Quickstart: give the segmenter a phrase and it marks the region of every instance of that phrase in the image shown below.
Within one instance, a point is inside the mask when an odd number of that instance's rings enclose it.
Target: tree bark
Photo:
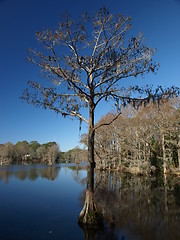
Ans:
[[[87,178],[87,185],[85,201],[84,206],[79,216],[78,222],[81,226],[83,224],[87,225],[91,227],[96,227],[99,225],[101,221],[98,212],[97,214],[97,210],[94,198],[94,171],[95,167],[94,154],[94,135],[95,137],[94,128],[94,106],[93,95],[92,93],[89,108],[89,123],[88,142],[88,159]]]
[[[85,200],[83,209],[82,210],[80,213],[78,222],[80,225],[83,224],[95,227],[99,224],[99,219],[95,202],[94,197],[94,166],[93,166],[89,163],[88,162],[87,177],[87,187]]]
[[[179,133],[178,140],[178,158],[179,170],[180,168],[180,135]]]

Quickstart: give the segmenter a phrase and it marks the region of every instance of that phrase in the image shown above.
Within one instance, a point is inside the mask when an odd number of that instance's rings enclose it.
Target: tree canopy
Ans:
[[[45,49],[41,51],[33,50],[29,50],[29,55],[28,59],[40,67],[42,74],[49,81],[29,81],[29,87],[24,92],[22,98],[28,102],[41,107],[50,109],[65,116],[72,116],[88,123],[88,119],[83,116],[81,112],[82,107],[88,108],[91,100],[93,101],[93,108],[95,109],[100,101],[104,100],[106,101],[114,99],[118,110],[120,107],[120,102],[124,104],[132,101],[139,102],[139,98],[131,98],[131,93],[135,91],[142,93],[142,89],[138,87],[131,87],[127,89],[123,87],[119,88],[119,80],[131,77],[136,77],[143,74],[156,71],[159,65],[152,61],[152,56],[156,50],[144,45],[143,40],[143,35],[140,34],[136,37],[129,37],[129,31],[131,28],[131,17],[123,17],[120,13],[115,16],[103,7],[95,16],[89,17],[86,12],[79,21],[72,20],[68,13],[65,14],[63,21],[59,23],[55,30],[47,29],[36,33],[37,41],[43,45]],[[146,89],[147,99],[153,96],[152,91]]]

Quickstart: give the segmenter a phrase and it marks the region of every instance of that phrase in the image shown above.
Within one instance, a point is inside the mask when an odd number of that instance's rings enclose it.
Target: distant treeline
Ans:
[[[0,165],[7,164],[13,164],[21,162],[22,163],[39,163],[51,165],[55,163],[67,162],[74,163],[74,162],[79,163],[86,160],[86,150],[81,149],[77,147],[66,152],[61,152],[57,143],[55,142],[49,142],[42,144],[41,144],[36,141],[26,142],[28,141],[19,141],[15,144],[13,144],[9,142],[4,144],[0,144]]]
[[[60,156],[59,158],[60,162],[69,163],[74,163],[78,164],[82,162],[86,162],[87,160],[87,151],[86,149],[82,149],[77,146],[77,147],[74,148],[66,152],[62,152],[61,151]]]
[[[32,141],[29,143],[26,141],[20,141],[15,144],[13,144],[9,142],[5,144],[1,144],[0,147],[0,164],[11,164],[22,161],[23,162],[40,162],[46,164],[54,164],[57,160],[59,157],[59,148],[56,142],[50,142],[42,144],[41,144],[36,141]]]

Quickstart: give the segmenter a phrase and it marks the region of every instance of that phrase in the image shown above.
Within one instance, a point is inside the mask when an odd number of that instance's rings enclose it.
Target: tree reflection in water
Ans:
[[[13,166],[8,166],[4,169],[0,169],[0,180],[4,180],[7,184],[9,179],[9,178],[13,176],[20,180],[24,181],[24,180],[28,179],[32,181],[34,181],[39,177],[48,179],[53,181],[54,180],[58,177],[60,169],[60,167],[55,165],[49,166],[45,166],[37,167],[35,164],[34,166],[32,165],[28,166],[23,165],[19,166],[17,168]]]
[[[118,233],[113,227],[109,228],[105,227],[97,228],[88,228],[88,226],[86,225],[82,225],[82,230],[84,234],[84,239],[87,240],[118,240],[119,238]],[[123,237],[120,239],[123,239],[124,235]]]
[[[156,239],[180,239],[180,230],[179,226],[180,218],[180,179],[167,176],[164,180],[164,176],[154,177],[141,177],[125,174],[121,174],[114,172],[96,171],[95,178],[95,201],[99,213],[103,215],[104,223],[105,228],[94,229],[90,229],[84,226],[82,228],[85,238],[89,240],[100,239],[141,239],[145,240]],[[82,196],[81,197],[81,205],[83,205]]]
[[[104,225],[98,228],[91,229],[86,226],[82,226],[82,230],[85,240],[104,239],[121,239],[128,240],[132,239],[141,240],[154,240],[158,239],[169,240],[180,239],[180,230],[179,226],[180,220],[180,179],[176,177],[168,176],[165,179],[164,176],[154,177],[140,177],[127,174],[121,174],[117,172],[100,171],[96,171],[94,181],[94,198],[98,212],[103,216],[104,221]],[[45,178],[52,181],[57,178],[60,170],[60,166],[35,166],[7,166],[0,169],[0,180],[4,181],[8,183],[9,178],[14,177],[23,181],[27,179],[33,181],[39,178]],[[84,186],[88,182],[84,178],[84,173],[79,168],[71,167],[71,173],[74,180]],[[79,196],[81,208],[83,206],[85,197],[85,192]]]

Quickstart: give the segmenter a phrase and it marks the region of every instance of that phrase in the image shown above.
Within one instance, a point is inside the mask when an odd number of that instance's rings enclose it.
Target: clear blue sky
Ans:
[[[65,119],[52,112],[39,109],[21,102],[20,97],[25,86],[28,80],[37,80],[40,76],[38,69],[26,60],[28,48],[34,48],[38,47],[35,37],[36,31],[49,27],[51,28],[57,25],[61,15],[68,10],[73,16],[77,16],[86,11],[93,14],[97,10],[104,5],[112,12],[116,13],[119,12],[126,16],[132,16],[133,34],[136,35],[140,32],[144,33],[147,45],[157,49],[155,60],[160,63],[160,68],[158,72],[155,76],[151,75],[147,76],[139,82],[136,80],[136,84],[144,85],[148,84],[168,86],[175,85],[180,87],[180,0],[90,0],[92,1],[79,0],[0,0],[0,143],[10,142],[15,143],[18,141],[27,140],[27,141],[36,140],[41,143],[49,141],[56,141],[59,145],[61,150],[65,151],[79,144],[79,122],[75,120]],[[105,107],[101,105],[101,109],[97,114],[97,120],[106,112]],[[82,132],[88,130],[84,124]]]

